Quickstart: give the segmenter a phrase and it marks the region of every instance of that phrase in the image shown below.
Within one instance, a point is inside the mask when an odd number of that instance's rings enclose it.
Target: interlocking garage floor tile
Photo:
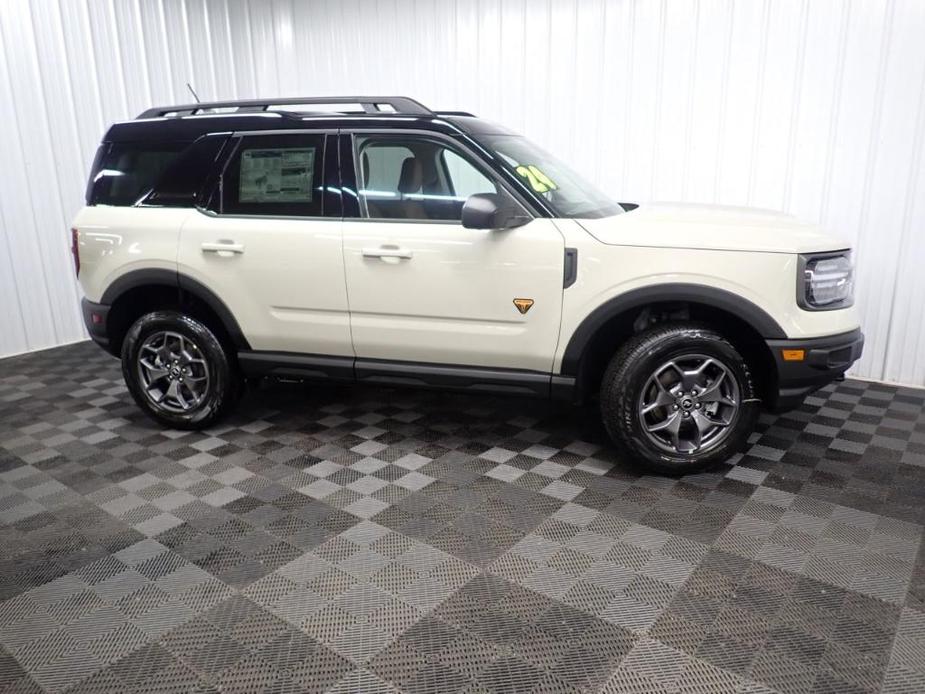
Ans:
[[[801,409],[778,417],[763,416],[746,452],[713,471],[677,478],[643,475],[610,448],[592,409],[574,410],[542,402],[380,389],[267,385],[247,395],[231,419],[203,433],[160,430],[141,415],[125,391],[117,363],[87,343],[0,361],[0,692],[750,692],[925,692],[925,391],[848,380],[812,395]]]

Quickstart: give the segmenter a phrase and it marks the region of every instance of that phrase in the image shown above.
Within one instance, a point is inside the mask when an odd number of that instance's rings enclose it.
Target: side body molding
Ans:
[[[782,327],[765,311],[748,300],[728,291],[704,285],[677,283],[670,283],[635,289],[613,298],[598,307],[586,317],[574,332],[569,340],[562,359],[561,375],[577,376],[583,354],[599,329],[611,319],[625,311],[656,303],[691,302],[706,305],[726,311],[748,324],[762,337],[768,339],[783,339],[787,337]]]
[[[237,349],[250,349],[250,346],[234,316],[222,300],[203,284],[187,276],[171,270],[163,269],[142,269],[129,272],[113,281],[103,294],[100,303],[111,306],[118,298],[131,289],[147,285],[157,285],[177,288],[178,298],[182,300],[182,294],[185,292],[204,302],[218,317]]]

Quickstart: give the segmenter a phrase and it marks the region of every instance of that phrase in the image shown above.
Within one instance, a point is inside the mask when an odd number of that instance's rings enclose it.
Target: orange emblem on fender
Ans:
[[[516,298],[512,301],[521,314],[526,314],[533,305],[535,300],[523,298]]]

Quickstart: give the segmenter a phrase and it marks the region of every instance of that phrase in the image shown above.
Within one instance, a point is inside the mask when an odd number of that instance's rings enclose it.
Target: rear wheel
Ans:
[[[233,406],[240,392],[241,380],[221,343],[207,326],[194,318],[172,311],[158,311],[141,316],[130,328],[123,343],[122,354],[122,370],[128,388],[136,402],[147,415],[164,426],[181,429],[203,429],[217,421]]]
[[[727,459],[745,445],[759,415],[759,403],[748,365],[732,344],[712,329],[692,325],[677,324],[657,327],[634,336],[616,353],[606,371],[601,385],[601,408],[605,426],[614,441],[647,467],[660,472],[677,473],[693,472]]]

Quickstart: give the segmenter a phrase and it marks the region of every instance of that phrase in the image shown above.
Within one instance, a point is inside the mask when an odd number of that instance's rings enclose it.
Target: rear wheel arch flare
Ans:
[[[189,310],[215,330],[236,350],[251,349],[249,344],[240,327],[227,305],[213,292],[201,283],[185,275],[167,269],[144,269],[131,272],[116,279],[105,291],[99,303],[112,306],[107,327],[111,342],[110,350],[117,354],[123,338],[134,320],[150,310],[169,308]]]

